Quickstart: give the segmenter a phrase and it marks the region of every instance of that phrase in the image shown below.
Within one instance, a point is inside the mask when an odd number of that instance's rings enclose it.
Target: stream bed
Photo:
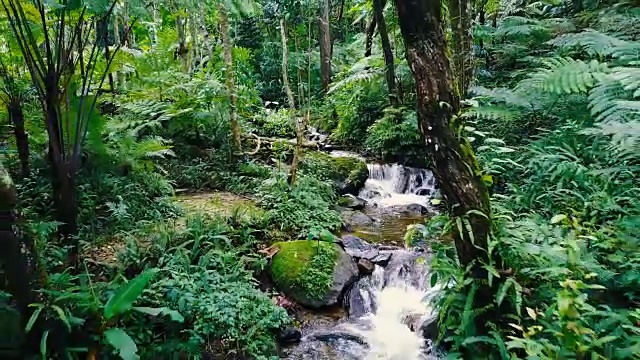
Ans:
[[[303,319],[301,342],[285,350],[284,359],[317,360],[334,359],[357,360],[429,360],[442,358],[433,347],[433,339],[436,335],[433,325],[436,315],[429,302],[438,293],[438,287],[430,287],[428,266],[430,253],[428,248],[405,248],[403,238],[408,225],[422,222],[435,211],[429,202],[435,192],[435,182],[430,170],[405,167],[395,164],[369,164],[369,178],[358,196],[367,203],[363,210],[352,211],[347,215],[361,219],[342,234],[343,238],[350,236],[360,238],[360,246],[370,251],[375,251],[389,260],[375,266],[371,275],[361,277],[343,294],[342,307],[347,310],[341,317],[338,312],[306,314],[307,320]],[[337,152],[333,156],[358,156],[350,153]]]

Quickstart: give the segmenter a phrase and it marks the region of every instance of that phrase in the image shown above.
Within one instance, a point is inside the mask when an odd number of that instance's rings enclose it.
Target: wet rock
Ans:
[[[340,206],[350,209],[355,210],[362,210],[366,207],[367,203],[367,201],[363,199],[350,194],[345,194],[340,198],[338,202]]]
[[[283,346],[293,344],[300,342],[302,336],[301,331],[293,327],[284,327],[278,335],[278,343]]]
[[[352,235],[344,235],[339,241],[347,253],[355,259],[363,259],[367,260],[375,265],[386,266],[389,262],[391,258],[391,252],[386,251],[382,252],[379,249],[362,239]]]
[[[383,267],[387,265],[390,261],[392,256],[391,252],[386,251],[384,252],[379,252],[376,256],[369,260],[375,264]]]
[[[347,253],[337,244],[301,240],[274,244],[280,249],[273,257],[269,268],[269,272],[277,288],[288,297],[305,306],[314,309],[336,305],[340,296],[348,286],[352,284],[358,277],[359,273],[357,265]],[[321,289],[301,279],[309,270],[311,261],[318,252],[318,246],[321,246],[320,251],[334,251],[334,257],[328,256],[323,257],[333,263],[332,281],[330,286],[325,289]]]
[[[348,309],[349,317],[356,319],[361,317],[369,313],[373,313],[376,309],[376,305],[374,300],[373,285],[370,277],[366,276],[359,279],[353,285],[345,295],[345,307]]]
[[[383,251],[398,251],[403,249],[402,247],[393,245],[380,245],[379,247],[378,245],[378,250]]]
[[[393,212],[401,214],[425,214],[429,212],[428,208],[422,205],[418,204],[408,204],[406,205],[397,205],[388,207],[387,209]]]
[[[358,260],[357,264],[359,271],[361,275],[368,275],[372,274],[375,268],[375,264],[371,261],[367,259],[363,258],[362,258]]]
[[[359,211],[353,211],[349,210],[341,213],[341,216],[346,228],[349,229],[353,229],[363,227],[371,226],[374,224],[374,220],[369,216]]]

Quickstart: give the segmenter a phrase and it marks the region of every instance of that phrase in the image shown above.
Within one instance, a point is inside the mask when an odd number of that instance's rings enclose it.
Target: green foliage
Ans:
[[[368,135],[365,141],[365,146],[366,150],[380,159],[389,162],[397,162],[424,165],[424,143],[419,129],[415,111],[389,108],[384,110],[384,116],[376,121],[367,131]]]
[[[267,211],[269,222],[271,226],[294,237],[305,237],[313,229],[318,228],[332,230],[336,230],[341,227],[342,221],[338,213],[330,208],[336,198],[335,193],[331,186],[315,178],[306,176],[300,177],[293,188],[288,185],[284,174],[275,174],[275,177],[265,180],[258,189],[259,205]]]
[[[300,165],[301,172],[320,180],[331,182],[336,190],[342,193],[356,192],[363,186],[368,177],[369,173],[366,163],[361,159],[353,157],[334,157],[322,152],[310,152],[305,155]]]
[[[479,162],[493,183],[492,214],[493,231],[489,244],[504,260],[503,273],[486,263],[487,279],[474,279],[458,264],[453,246],[446,244],[438,245],[432,267],[435,273],[431,281],[445,286],[437,301],[440,310],[441,340],[452,347],[450,355],[467,357],[480,352],[484,358],[525,358],[550,359],[565,358],[632,359],[640,347],[637,306],[638,290],[638,253],[637,228],[640,219],[637,117],[637,62],[625,54],[638,45],[622,32],[607,32],[596,22],[593,28],[554,36],[553,23],[572,30],[566,19],[551,19],[548,14],[527,9],[524,17],[505,19],[496,31],[484,39],[496,61],[487,70],[496,75],[493,79],[483,78],[483,84],[495,85],[493,89],[474,88],[475,97],[463,116],[471,120],[465,129],[476,149]],[[485,332],[480,334],[473,321],[494,308],[502,315],[490,320]],[[477,308],[474,304],[487,284],[493,293],[493,305],[488,309]],[[493,49],[496,36],[501,40],[500,49]],[[453,225],[449,222],[444,227],[445,232]]]
[[[281,289],[287,289],[293,292],[301,293],[303,298],[322,300],[333,281],[333,273],[336,257],[336,249],[331,242],[304,240],[281,242],[273,245],[279,249],[273,258],[270,273],[276,285]]]

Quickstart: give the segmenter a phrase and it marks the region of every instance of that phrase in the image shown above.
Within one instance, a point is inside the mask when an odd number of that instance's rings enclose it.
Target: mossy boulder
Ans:
[[[312,175],[322,180],[331,181],[340,195],[347,194],[357,195],[359,191],[364,185],[369,175],[367,164],[363,160],[353,157],[333,157],[325,153],[319,152],[310,152],[305,155],[301,164],[302,171]]]
[[[271,277],[277,288],[287,296],[304,306],[311,308],[320,308],[335,305],[346,287],[353,283],[358,278],[358,270],[357,266],[350,256],[339,246],[333,243],[303,240],[282,242],[275,244],[279,249],[272,259],[270,270]]]

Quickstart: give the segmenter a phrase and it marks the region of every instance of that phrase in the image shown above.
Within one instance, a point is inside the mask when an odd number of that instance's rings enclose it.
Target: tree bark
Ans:
[[[241,133],[238,121],[237,110],[237,99],[235,89],[235,84],[233,64],[233,45],[230,36],[230,29],[228,11],[224,3],[225,2],[219,2],[218,11],[223,47],[223,55],[225,64],[226,88],[228,95],[230,107],[230,123],[233,140],[234,151],[237,153],[241,152]]]
[[[469,0],[449,0],[449,13],[451,26],[453,45],[453,52],[454,72],[456,80],[456,85],[459,93],[463,98],[471,83],[473,76],[473,68],[471,22],[471,8]]]
[[[29,262],[27,256],[27,249],[17,226],[17,213],[15,207],[17,203],[17,194],[12,179],[0,160],[0,259],[3,264],[7,282],[7,288],[12,295],[25,325],[30,316],[29,305],[34,301],[34,294],[31,287],[31,278],[29,268]],[[0,284],[0,289],[4,288],[4,284]]]
[[[331,65],[332,59],[332,47],[330,25],[330,5],[329,0],[322,0],[318,22],[320,50],[320,57],[321,61],[320,65],[322,86],[323,91],[326,95],[328,91],[331,83],[332,73]]]
[[[293,186],[297,179],[297,171],[301,156],[302,147],[302,143],[304,139],[301,126],[301,121],[295,116],[296,109],[294,96],[289,83],[288,74],[288,48],[284,18],[280,17],[280,22],[281,42],[283,51],[282,56],[282,70],[283,84],[291,112],[291,118],[294,124],[296,135],[296,145],[292,162],[288,178],[289,185]]]
[[[396,0],[401,31],[406,45],[406,56],[416,83],[418,119],[420,129],[424,136],[428,155],[435,175],[446,197],[450,212],[454,220],[453,235],[459,260],[463,268],[470,267],[472,277],[486,282],[487,272],[481,264],[494,262],[500,266],[500,260],[497,255],[488,253],[488,241],[491,227],[490,218],[491,214],[488,189],[480,177],[480,170],[468,141],[458,138],[452,120],[459,110],[459,97],[455,88],[446,49],[444,32],[442,26],[441,5],[439,0]],[[483,287],[486,291],[479,291],[475,299],[475,308],[491,305],[493,297],[490,289]],[[483,330],[487,319],[483,316],[476,318],[478,328]]]
[[[364,56],[367,57],[371,56],[372,52],[373,38],[375,32],[376,26],[376,24],[375,15],[371,20],[367,26],[366,33],[366,45],[365,52]]]
[[[389,100],[392,106],[396,106],[400,103],[400,98],[396,84],[395,74],[394,57],[386,27],[386,24],[384,19],[383,10],[387,0],[373,0],[374,17],[377,25],[382,45],[385,63],[385,76],[387,84]]]
[[[7,109],[14,129],[14,133],[16,140],[16,144],[20,163],[21,175],[23,177],[28,177],[30,173],[29,160],[29,147],[28,136],[25,130],[24,115],[21,102],[14,100],[9,102]]]
[[[180,60],[182,65],[183,71],[188,72],[188,49],[186,43],[186,35],[185,24],[186,20],[181,16],[176,16],[176,27],[178,38],[178,45],[177,54]],[[223,19],[220,19],[221,27],[223,27]]]

